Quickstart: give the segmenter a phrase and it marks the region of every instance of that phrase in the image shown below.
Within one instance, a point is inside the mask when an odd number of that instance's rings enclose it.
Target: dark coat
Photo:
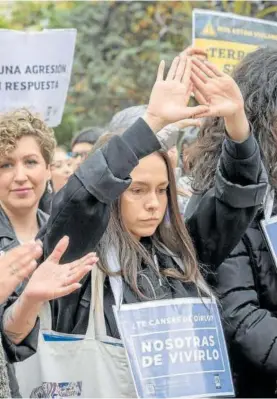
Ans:
[[[9,220],[2,208],[0,206],[0,252],[6,252],[11,249],[16,247],[20,244],[17,238],[13,228],[11,225]],[[49,218],[49,215],[48,215],[39,209],[38,208],[37,217],[39,228],[42,228],[46,225]]]
[[[228,259],[218,268],[216,287],[221,299],[224,324],[234,376],[237,396],[242,397],[276,397],[277,365],[277,273],[276,266],[267,247],[266,242],[260,228],[259,222],[264,213],[260,212]]]
[[[2,208],[0,206],[0,253],[5,252],[20,245],[13,228],[8,218]],[[14,368],[11,363],[7,363],[7,369],[9,378],[10,388],[11,393],[12,397],[20,397],[18,386],[14,373]],[[40,228],[43,228],[47,221],[49,217],[48,215],[40,210],[38,210],[37,214],[38,224]],[[30,342],[34,342],[37,338],[33,339],[32,332],[29,337],[25,339],[22,345],[23,351],[25,347],[29,353]],[[9,352],[9,343],[6,338],[3,341],[3,346],[7,355]],[[1,317],[4,308],[0,307]],[[19,344],[19,349],[21,346]]]
[[[86,160],[69,180],[66,186],[57,193],[53,200],[51,216],[46,228],[42,229],[40,236],[43,240],[45,258],[50,254],[61,237],[68,234],[71,243],[63,261],[71,261],[82,256],[95,248],[108,225],[111,204],[127,189],[131,182],[130,173],[142,158],[160,149],[160,144],[144,121],[140,119],[121,136],[115,136],[101,149],[99,149]],[[267,177],[261,164],[259,149],[252,134],[246,142],[238,144],[226,139],[223,145],[221,160],[217,168],[215,189],[210,190],[202,199],[194,214],[185,221],[195,244],[199,260],[215,269],[228,255],[236,245],[255,215],[258,208],[262,202],[267,186]],[[52,302],[53,316],[53,329],[68,333],[81,333],[86,331],[90,300],[90,280],[87,276],[83,281],[83,287],[69,296]],[[28,338],[28,346],[24,346],[25,340],[19,347],[13,346],[4,333],[3,338],[6,344],[10,361],[20,361],[33,354],[36,349],[39,321]],[[3,306],[3,310],[16,300],[16,294]]]

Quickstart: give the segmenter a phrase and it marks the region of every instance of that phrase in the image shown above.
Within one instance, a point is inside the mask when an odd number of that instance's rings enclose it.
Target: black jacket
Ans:
[[[216,287],[221,299],[225,330],[229,348],[229,353],[233,370],[237,396],[242,397],[276,397],[277,365],[277,271],[263,235],[260,228],[259,222],[263,215],[261,211],[245,235],[229,257],[218,269]]]
[[[5,252],[20,245],[13,228],[10,222],[3,209],[0,206],[0,253]],[[39,209],[38,208],[37,217],[39,228],[43,228],[47,223],[49,217],[50,216],[45,213]]]
[[[10,222],[3,209],[0,206],[0,254],[7,251],[20,245],[13,228]],[[15,378],[13,366],[7,362],[7,368],[9,379],[10,385],[10,389],[12,397],[18,397],[20,396],[17,382]],[[37,217],[39,228],[43,228],[46,224],[49,216],[40,210],[38,208]],[[27,338],[23,345],[23,352],[25,347],[29,348],[29,343],[34,341],[31,333],[29,337],[30,342]],[[8,344],[7,340],[3,340],[3,344],[5,351],[8,355],[9,359],[9,350],[7,346]],[[3,308],[0,307],[1,315],[2,315]],[[34,350],[33,346],[31,350]]]
[[[107,226],[112,202],[124,192],[131,182],[130,173],[142,157],[160,149],[160,144],[144,121],[140,119],[121,136],[113,137],[103,148],[98,150],[86,160],[69,180],[66,186],[55,195],[53,202],[51,215],[46,229],[42,229],[40,236],[44,239],[44,257],[48,256],[60,238],[67,234],[70,238],[71,244],[63,260],[70,261],[82,256],[95,248]],[[223,145],[222,157],[217,169],[215,189],[209,191],[202,199],[196,211],[186,222],[194,242],[200,261],[216,267],[224,260],[235,246],[253,218],[264,197],[267,185],[267,176],[262,168],[258,146],[252,134],[244,144],[238,144],[226,139]],[[85,277],[82,289],[66,297],[53,302],[53,328],[59,331],[79,333],[85,331],[90,301],[90,290],[89,277]],[[11,361],[19,361],[34,353],[39,326],[38,321],[32,332],[19,347],[14,346],[4,334],[3,338]],[[14,295],[3,307],[4,309],[16,299]],[[27,339],[28,345],[24,345]]]

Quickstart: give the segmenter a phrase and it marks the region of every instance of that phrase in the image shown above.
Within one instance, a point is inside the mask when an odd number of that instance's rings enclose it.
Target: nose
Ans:
[[[16,164],[15,170],[14,181],[18,183],[23,183],[27,181],[25,180],[28,180],[26,173],[26,171],[24,165],[20,164],[18,164],[17,166]]]
[[[148,196],[146,204],[146,208],[148,211],[155,212],[159,207],[160,203],[156,193],[154,192]]]

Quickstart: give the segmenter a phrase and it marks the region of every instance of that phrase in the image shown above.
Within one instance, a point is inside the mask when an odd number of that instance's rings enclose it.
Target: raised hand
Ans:
[[[195,57],[201,60],[206,60],[207,58],[207,51],[204,50],[196,47],[190,46],[186,48],[185,48],[181,54],[183,54],[187,56],[194,57]]]
[[[242,141],[248,137],[249,133],[249,125],[245,114],[243,97],[239,88],[232,77],[222,72],[214,65],[206,61],[204,63],[195,57],[192,61],[192,68],[191,79],[194,86],[193,91],[197,100],[200,104],[208,104],[208,109],[200,116],[205,117],[213,116],[220,117],[224,117],[226,128],[230,136],[235,140]]]
[[[59,263],[68,246],[69,242],[68,237],[63,237],[59,242],[51,254],[36,270],[33,274],[22,295],[32,301],[37,303],[41,303],[65,296],[71,293],[82,286],[79,281],[90,271],[98,260],[95,253],[90,253],[82,258],[70,263],[60,265]]]
[[[188,107],[188,104],[192,89],[191,76],[191,59],[184,54],[175,58],[172,63],[166,78],[164,80],[164,73],[165,65],[164,61],[161,62],[158,69],[157,78],[152,90],[147,110],[144,118],[154,132],[161,130],[166,125],[185,119],[193,117],[197,118],[198,114],[202,114],[208,110],[207,105],[202,105],[194,107]]]
[[[17,247],[11,250],[4,254],[0,258],[0,303],[3,303],[22,281],[29,277],[30,274],[36,269],[37,265],[36,259],[38,259],[42,254],[42,249],[40,244],[33,242],[35,243],[27,243]]]
[[[197,100],[200,104],[209,104],[209,107],[205,115],[214,116],[221,116],[225,117],[233,115],[239,110],[244,109],[244,101],[239,88],[233,79],[228,75],[218,70],[216,66],[208,62],[203,62],[197,59],[192,59],[192,76],[191,78],[194,85],[194,93]]]

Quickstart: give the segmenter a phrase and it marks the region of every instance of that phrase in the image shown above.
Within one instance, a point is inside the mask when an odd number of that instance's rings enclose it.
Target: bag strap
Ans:
[[[45,302],[39,314],[40,322],[40,330],[48,330],[48,331],[52,330],[52,315],[50,302]]]
[[[91,270],[91,298],[90,305],[88,326],[86,334],[86,339],[95,339],[100,336],[106,336],[106,330],[104,314],[104,282],[105,276],[103,272],[96,266]]]

